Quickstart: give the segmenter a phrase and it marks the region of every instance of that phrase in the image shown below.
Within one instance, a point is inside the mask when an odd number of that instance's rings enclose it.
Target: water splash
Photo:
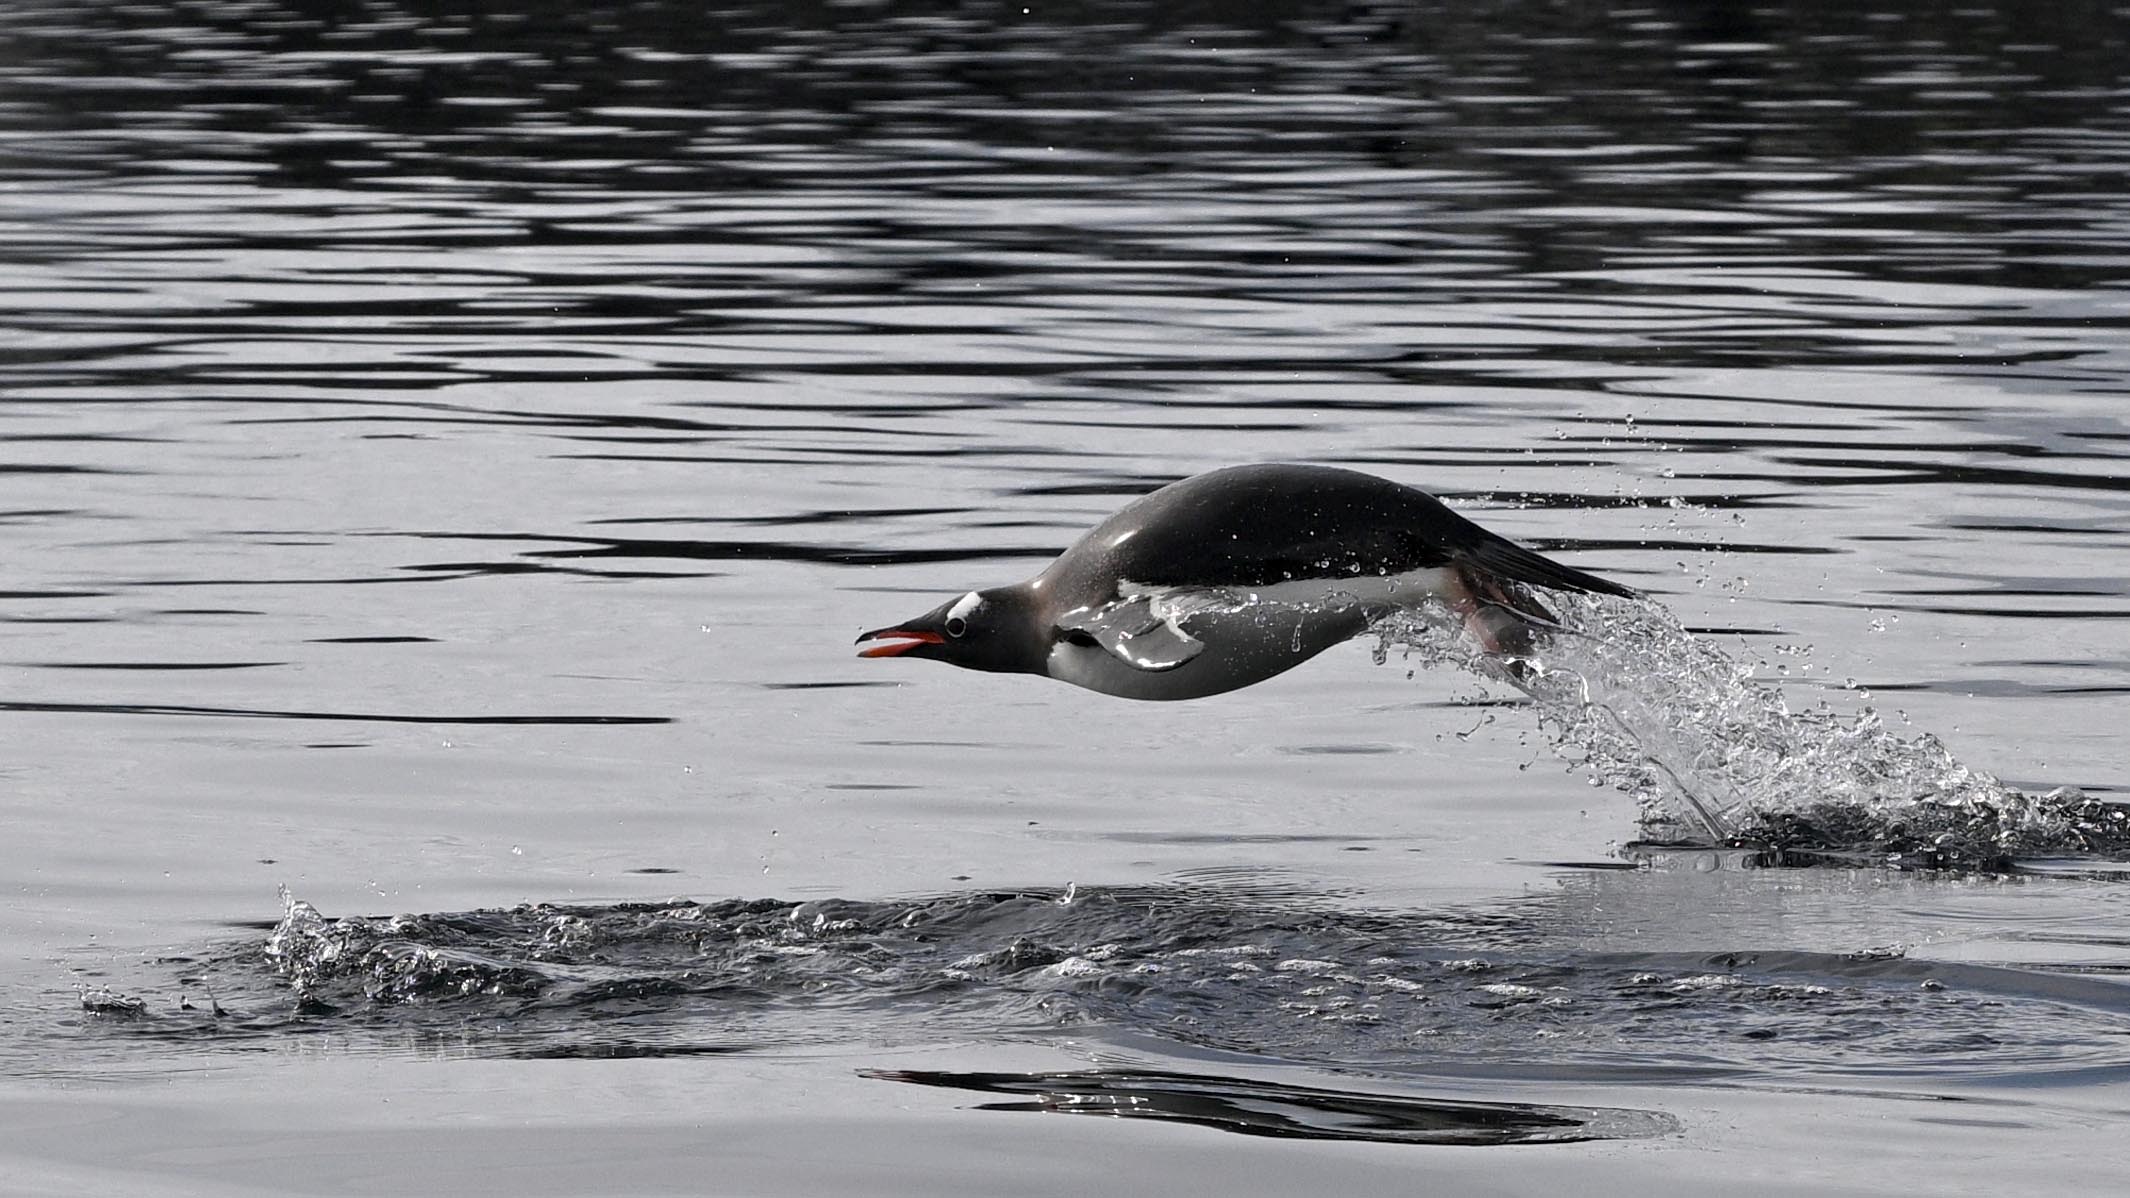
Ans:
[[[1686,630],[1666,608],[1651,600],[1549,592],[1544,601],[1557,619],[1529,659],[1507,661],[1484,653],[1447,609],[1436,605],[1398,612],[1374,624],[1379,663],[1396,653],[1423,666],[1451,665],[1516,686],[1528,695],[1555,751],[1636,799],[1650,840],[1758,844],[1781,854],[1924,867],[2000,868],[2017,856],[2130,851],[2130,807],[2097,801],[2070,787],[2032,796],[1962,763],[1933,735],[1898,736],[1871,707],[1848,716],[1826,705],[1794,710],[1778,689],[1757,679],[1754,668]]]
[[[1873,1070],[1969,1074],[2012,1058],[2027,1072],[2112,1067],[2130,993],[2090,967],[2121,955],[2105,927],[2048,941],[2060,956],[2008,966],[1914,958],[1873,941],[1838,938],[1824,951],[1754,949],[1808,904],[1852,905],[1843,884],[1821,878],[1767,888],[1693,947],[1650,946],[1600,929],[1658,926],[1710,892],[1693,875],[1593,872],[1568,877],[1561,888],[1466,908],[1377,912],[1289,895],[1267,900],[1209,887],[1077,887],[952,893],[890,900],[732,898],[332,917],[293,899],[263,947],[256,936],[131,974],[68,1017],[68,1033],[107,1047],[170,1045],[187,1054],[322,1042],[395,1051],[545,1058],[696,1056],[839,1043],[884,1047],[951,1040],[1149,1038],[1222,1054],[1393,1073],[1516,1064],[1521,1076],[1680,1078],[1687,1075]],[[1915,889],[1873,887],[1871,901],[1906,905]],[[204,1008],[184,998],[205,988],[219,1000]],[[1832,1057],[1800,1047],[1838,1045]]]

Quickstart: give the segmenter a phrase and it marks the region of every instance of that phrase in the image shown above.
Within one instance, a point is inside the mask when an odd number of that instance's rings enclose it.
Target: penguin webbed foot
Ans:
[[[1519,585],[1469,568],[1457,571],[1451,605],[1466,629],[1488,655],[1514,657],[1528,656],[1535,643],[1534,628],[1558,627],[1551,612]]]
[[[1526,689],[1542,668],[1538,654],[1549,634],[1562,631],[1564,627],[1528,585],[1467,569],[1459,572],[1458,581],[1463,591],[1453,604],[1467,631],[1508,682]]]

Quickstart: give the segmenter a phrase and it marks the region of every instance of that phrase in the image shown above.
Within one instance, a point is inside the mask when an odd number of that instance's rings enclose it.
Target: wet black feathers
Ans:
[[[1144,585],[1262,587],[1290,580],[1401,574],[1460,562],[1506,579],[1557,589],[1631,595],[1627,588],[1550,561],[1477,526],[1420,490],[1358,472],[1322,466],[1272,464],[1232,467],[1196,476],[1147,495],[1093,529],[1076,549],[1108,556],[1115,575]]]

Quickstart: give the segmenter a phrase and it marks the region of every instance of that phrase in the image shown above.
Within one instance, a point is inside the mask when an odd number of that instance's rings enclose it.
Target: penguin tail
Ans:
[[[1638,592],[1620,584],[1551,560],[1512,542],[1491,534],[1475,543],[1459,546],[1454,555],[1467,575],[1479,575],[1548,589],[1638,598]]]

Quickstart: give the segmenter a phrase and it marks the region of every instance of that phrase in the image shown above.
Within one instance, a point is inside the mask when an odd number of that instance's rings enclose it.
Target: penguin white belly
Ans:
[[[1454,570],[1434,566],[1400,575],[1291,580],[1263,587],[1153,587],[1120,580],[1117,598],[1102,606],[1077,609],[1058,619],[1061,635],[1048,654],[1045,672],[1052,678],[1118,697],[1159,700],[1196,698],[1246,686],[1284,671],[1364,631],[1373,620],[1398,608],[1417,607],[1436,597],[1455,604],[1464,592]]]

